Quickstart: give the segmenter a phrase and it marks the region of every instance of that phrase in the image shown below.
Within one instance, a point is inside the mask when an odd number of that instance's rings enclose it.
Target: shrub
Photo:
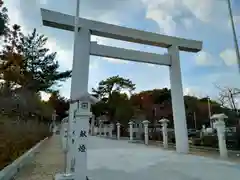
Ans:
[[[126,128],[123,126],[119,127],[121,128],[120,131],[120,136],[123,137],[129,137],[130,136],[128,131],[128,127]]]
[[[168,142],[175,143],[176,143],[175,136],[174,132],[168,132]]]
[[[141,133],[140,138],[141,136],[141,140],[142,140],[146,139],[144,137],[144,133],[145,132]]]
[[[195,146],[200,146],[202,141],[201,138],[192,138],[192,144]]]
[[[33,120],[24,122],[16,121],[14,121],[5,117],[0,117],[0,143],[1,141],[0,148],[0,169],[4,168],[6,166],[16,159],[28,150],[34,146],[38,142],[46,137],[52,135],[50,134],[48,125]]]
[[[203,136],[202,139],[202,145],[204,146],[216,148],[218,147],[218,138],[219,137],[215,136],[205,135],[207,136]]]
[[[163,141],[162,132],[154,132],[150,135],[152,136],[152,140],[159,141]]]

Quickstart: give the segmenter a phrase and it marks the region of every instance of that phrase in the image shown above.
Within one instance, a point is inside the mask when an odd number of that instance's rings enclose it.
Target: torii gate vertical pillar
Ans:
[[[90,34],[91,36],[89,29],[81,28],[79,31],[74,43],[73,61],[72,74],[71,89],[71,93],[70,97],[72,101],[78,98],[82,95],[87,93],[88,91],[88,85],[89,69],[90,53],[89,55],[90,49]],[[73,133],[74,132],[76,127],[75,127],[73,123],[74,117],[74,111],[78,109],[79,104],[76,102],[72,104],[70,104],[69,123],[69,131],[68,146],[67,163],[67,167],[66,172],[68,173],[72,172],[71,169],[71,163],[74,158],[75,150],[75,144],[71,143],[75,141],[75,137]],[[86,169],[87,165],[87,163],[86,159],[83,159],[84,162],[80,163],[85,167],[76,167],[79,168]],[[82,123],[83,126],[88,126],[89,119],[88,121],[87,119],[87,123],[83,122]],[[88,130],[88,127],[82,127],[87,130]],[[85,176],[86,179],[86,177],[84,174],[83,177]]]
[[[183,96],[183,91],[181,73],[180,62],[179,55],[179,51],[178,47],[175,46],[171,46],[168,50],[169,55],[171,55],[170,77],[171,94],[172,104],[174,123],[175,134],[176,146],[176,151],[180,153],[188,153],[189,149],[188,140],[187,130],[186,119],[185,106]]]

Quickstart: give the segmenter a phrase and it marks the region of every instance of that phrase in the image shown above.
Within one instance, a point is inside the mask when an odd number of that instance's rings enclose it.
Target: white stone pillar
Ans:
[[[119,123],[115,124],[117,125],[117,139],[120,140],[120,128],[121,124]]]
[[[189,151],[188,137],[187,130],[186,120],[185,107],[183,96],[182,80],[181,76],[181,72],[179,55],[179,51],[178,47],[174,46],[172,46],[168,48],[168,52],[171,57],[170,75],[171,95],[173,112],[175,136],[176,142],[176,151],[180,153],[186,153],[186,155]]]
[[[109,126],[110,128],[108,129],[110,129],[109,133],[109,137],[112,138],[113,125],[114,124],[110,124]]]
[[[74,114],[76,113],[77,106],[78,108],[78,103],[73,103],[75,104],[70,104],[69,116],[68,125],[68,133],[67,148],[68,146],[67,159],[66,157],[67,161],[66,172],[69,173],[73,172],[71,170],[71,164],[72,164],[71,162],[73,161],[72,158],[74,154],[74,150],[73,143],[75,140],[73,135],[73,131],[74,131],[76,127],[74,125],[76,121],[74,118]]]
[[[202,125],[202,127],[200,135],[202,138],[206,133],[206,129],[205,125]]]
[[[67,145],[68,133],[68,129],[66,128],[63,129],[62,140],[62,148],[64,152],[67,152]]]
[[[66,174],[67,164],[67,159],[68,145],[68,141],[67,143],[68,139],[68,130],[65,126],[65,128],[63,128],[62,135],[62,147],[64,154],[64,170]]]
[[[225,131],[225,124],[224,119],[225,119],[228,117],[224,114],[215,114],[211,116],[211,119],[216,119],[215,125],[217,130],[218,142],[219,147],[220,155],[222,158],[227,158],[228,156],[227,148],[226,144]]]
[[[144,126],[144,142],[147,146],[148,144],[149,137],[148,134],[148,127],[149,121],[147,120],[145,120],[142,122]]]
[[[99,120],[99,136],[102,136],[103,130],[103,121],[101,120]]]
[[[75,161],[73,157],[72,171],[73,169],[75,179],[86,179],[87,173],[87,140],[89,129],[89,119],[91,116],[90,108],[91,104],[89,102],[85,101],[82,101],[81,100],[79,109],[76,111],[75,118],[76,121],[75,126],[76,126],[73,136],[75,136],[75,142],[73,143],[75,148],[74,154],[75,158]],[[75,172],[74,170],[75,168]],[[84,178],[83,176],[84,174]]]
[[[83,28],[79,28],[78,36],[76,38],[74,44],[73,62],[72,69],[71,91],[71,95],[70,96],[71,100],[74,100],[78,98],[84,94],[88,92],[88,85],[89,67],[90,53],[89,55],[90,49],[90,32],[88,29],[81,27]],[[74,141],[74,136],[72,136],[72,134],[75,128],[73,115],[74,111],[78,108],[79,104],[79,103],[75,102],[70,104],[69,117],[69,132],[72,132],[71,133],[68,140],[69,144],[69,150],[67,158],[68,163],[67,164],[67,172],[71,172],[71,163],[75,157],[73,157],[75,146],[70,142]],[[80,175],[82,176],[77,179],[81,180],[86,179],[86,169],[87,163],[85,157],[84,159],[83,157],[81,166],[77,168],[79,168],[82,174]],[[81,128],[82,126],[85,130],[87,126],[88,128],[88,120],[87,118],[87,123],[85,122],[79,123]]]
[[[96,116],[92,115],[91,124],[91,135],[94,136],[95,134],[94,133],[95,121],[95,117]]]
[[[103,126],[104,135],[106,138],[107,134],[107,125],[105,123]]]
[[[131,121],[127,124],[129,124],[129,131],[130,141],[133,141],[133,122]]]
[[[169,120],[167,119],[162,119],[158,121],[161,123],[162,127],[162,132],[163,140],[163,144],[164,148],[166,148],[167,150],[168,146],[168,131],[167,127]]]
[[[216,125],[217,131],[218,140],[220,155],[223,158],[227,158],[228,155],[226,143],[225,132],[225,124],[224,122],[220,120],[220,121],[218,120],[215,125]]]

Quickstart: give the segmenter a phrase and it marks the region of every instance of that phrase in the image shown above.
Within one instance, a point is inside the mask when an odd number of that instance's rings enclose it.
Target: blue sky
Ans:
[[[203,50],[197,54],[181,52],[181,62],[183,85],[185,94],[201,96],[211,95],[215,99],[218,93],[214,83],[221,86],[240,87],[239,75],[237,67],[231,28],[230,25],[226,0],[81,0],[80,16],[87,18],[124,26],[164,34],[199,40],[203,41]],[[73,33],[42,26],[40,11],[40,7],[58,11],[70,14],[74,14],[76,0],[27,0],[23,1],[19,0],[7,0],[6,3],[12,23],[16,23],[20,24],[25,32],[30,32],[35,26],[40,33],[44,33],[49,39],[48,47],[52,50],[58,52],[58,59],[62,70],[71,69],[72,61]],[[156,88],[169,87],[169,76],[168,67],[136,63],[125,61],[105,58],[91,57],[89,81],[89,89],[96,86],[99,81],[113,75],[118,75],[129,78],[135,83],[138,91]],[[151,52],[162,53],[167,51],[164,49],[140,45],[96,37],[92,40],[97,40],[101,43],[108,45],[128,48]],[[240,3],[236,0],[232,0],[236,26],[239,38],[240,24]],[[60,89],[62,95],[69,97],[70,91],[70,80],[65,82]]]

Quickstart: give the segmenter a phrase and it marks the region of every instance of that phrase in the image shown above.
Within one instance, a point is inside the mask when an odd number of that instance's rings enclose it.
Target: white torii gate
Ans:
[[[78,18],[78,34],[74,51],[73,66],[72,70],[71,99],[76,100],[88,91],[89,64],[90,56],[91,55],[121,59],[125,60],[169,66],[170,74],[171,93],[176,141],[176,150],[180,153],[188,153],[189,148],[188,143],[185,108],[184,104],[183,93],[180,64],[179,51],[198,52],[202,49],[202,42],[152,33],[124,27],[109,24],[82,18]],[[85,179],[87,175],[87,135],[83,134],[75,138],[86,138],[75,142],[80,142],[83,144],[71,144],[69,149],[67,170],[70,171],[71,167],[71,160],[74,160],[74,164],[78,166],[74,174],[74,178],[81,180]],[[90,42],[90,35],[95,35],[103,37],[154,46],[168,48],[168,54],[161,55],[159,54],[143,52],[139,51],[100,45],[95,42]],[[69,15],[44,9],[41,10],[43,25],[56,28],[70,31],[74,31],[74,16]],[[83,117],[76,128],[80,132],[88,132],[88,116]],[[77,109],[77,102],[70,105],[70,113],[69,117],[70,122],[73,122],[75,109]],[[75,132],[74,127],[73,123],[70,123],[70,131]],[[84,106],[84,102],[82,102],[83,108],[90,113],[90,109],[85,107]],[[70,137],[70,138],[74,138],[74,134]],[[81,114],[82,110],[78,113]]]

